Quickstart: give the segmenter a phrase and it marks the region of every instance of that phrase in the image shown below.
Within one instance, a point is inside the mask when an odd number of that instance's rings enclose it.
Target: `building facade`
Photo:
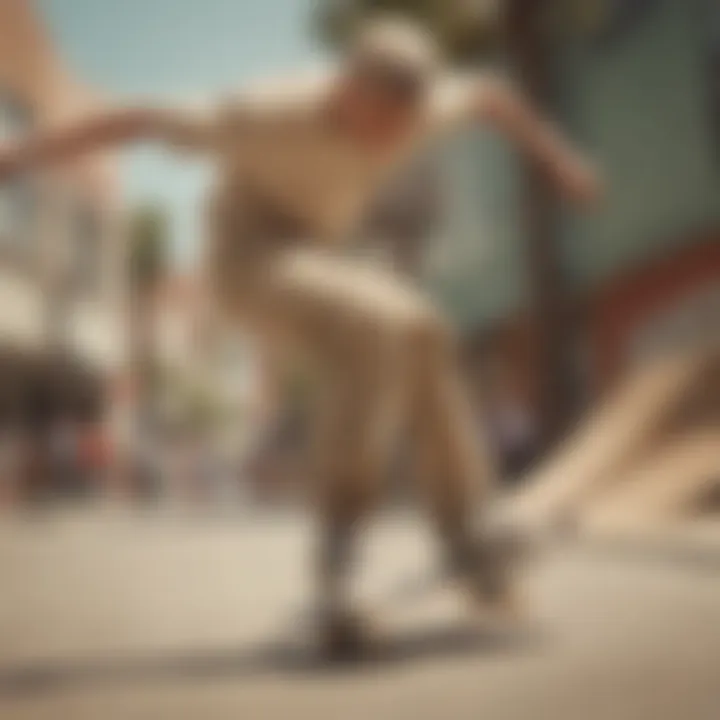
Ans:
[[[121,385],[126,351],[123,288],[124,244],[118,241],[122,227],[116,171],[108,157],[90,157],[29,175],[0,187],[0,362],[5,370],[0,374],[0,419],[4,426],[24,425],[43,426],[66,413],[105,418],[114,407],[115,389]],[[0,142],[15,140],[30,132],[61,125],[99,105],[102,99],[74,78],[59,55],[29,0],[4,0],[0,5]]]
[[[717,297],[720,290],[720,168],[718,111],[720,15],[716,4],[705,0],[650,0],[632,3],[612,3],[597,1],[592,23],[566,30],[555,39],[552,65],[560,123],[597,159],[607,184],[607,197],[599,211],[584,218],[562,209],[557,239],[575,334],[577,375],[589,394],[601,390],[630,363],[666,348],[718,333],[720,318]],[[445,152],[445,185],[448,201],[438,243],[444,252],[430,283],[460,326],[470,334],[501,339],[502,352],[517,358],[521,375],[532,372],[532,328],[527,318],[530,306],[523,199],[524,178],[512,151],[487,133],[474,132],[453,142]]]

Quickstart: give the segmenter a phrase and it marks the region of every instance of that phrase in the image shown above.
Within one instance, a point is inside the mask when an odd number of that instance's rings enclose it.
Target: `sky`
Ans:
[[[313,0],[35,0],[62,54],[78,77],[120,102],[124,99],[150,98],[172,101],[212,99],[215,95],[242,85],[247,79],[280,74],[295,67],[315,63],[321,55],[309,29]],[[145,148],[125,153],[121,162],[125,193],[131,206],[148,200],[160,201],[167,207],[171,223],[174,258],[181,267],[191,263],[200,233],[199,202],[208,179],[207,168],[170,157],[159,151]]]

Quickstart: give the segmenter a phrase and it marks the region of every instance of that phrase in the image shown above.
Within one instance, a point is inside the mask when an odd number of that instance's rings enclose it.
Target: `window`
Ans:
[[[10,93],[0,90],[0,141],[6,141],[19,136],[28,131],[32,125],[32,114],[29,108]]]
[[[98,289],[102,280],[102,249],[103,245],[102,230],[102,219],[98,209],[89,199],[81,199],[75,203],[70,216],[69,278],[72,290],[78,293],[93,293]]]
[[[35,210],[35,193],[29,182],[25,180],[17,180],[0,188],[0,244],[5,246],[26,247],[29,243],[34,230]]]
[[[35,209],[35,193],[28,179],[20,179],[0,187],[0,243],[6,246],[22,247],[26,245],[34,229]],[[33,121],[30,109],[10,93],[0,90],[0,143],[8,141],[25,133],[32,127]]]

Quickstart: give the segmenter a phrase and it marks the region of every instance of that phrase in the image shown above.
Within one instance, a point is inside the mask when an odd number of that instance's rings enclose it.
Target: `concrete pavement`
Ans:
[[[0,529],[0,716],[3,720],[168,718],[305,719],[486,719],[547,718],[554,720],[716,720],[720,715],[720,574],[717,567],[608,555],[577,547],[553,549],[529,577],[534,618],[528,627],[510,632],[471,629],[456,597],[426,581],[430,567],[428,538],[409,520],[384,521],[373,531],[365,555],[360,590],[385,623],[385,660],[372,665],[331,670],[317,663],[306,641],[304,618],[311,591],[305,573],[313,537],[303,521],[289,515],[275,518],[199,520],[106,514],[102,515],[1,522]]]

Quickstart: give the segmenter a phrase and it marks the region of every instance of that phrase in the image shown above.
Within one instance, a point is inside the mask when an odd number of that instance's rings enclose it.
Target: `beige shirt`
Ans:
[[[173,114],[168,116],[168,135],[175,144],[209,147],[217,156],[219,175],[217,179],[216,197],[228,202],[238,201],[237,194],[251,190],[321,238],[335,238],[348,235],[383,182],[418,150],[468,117],[474,95],[471,89],[476,85],[464,78],[451,77],[438,81],[417,121],[415,130],[402,145],[380,154],[370,152],[339,132],[329,121],[326,110],[333,79],[329,72],[249,89],[224,103],[202,122]]]

